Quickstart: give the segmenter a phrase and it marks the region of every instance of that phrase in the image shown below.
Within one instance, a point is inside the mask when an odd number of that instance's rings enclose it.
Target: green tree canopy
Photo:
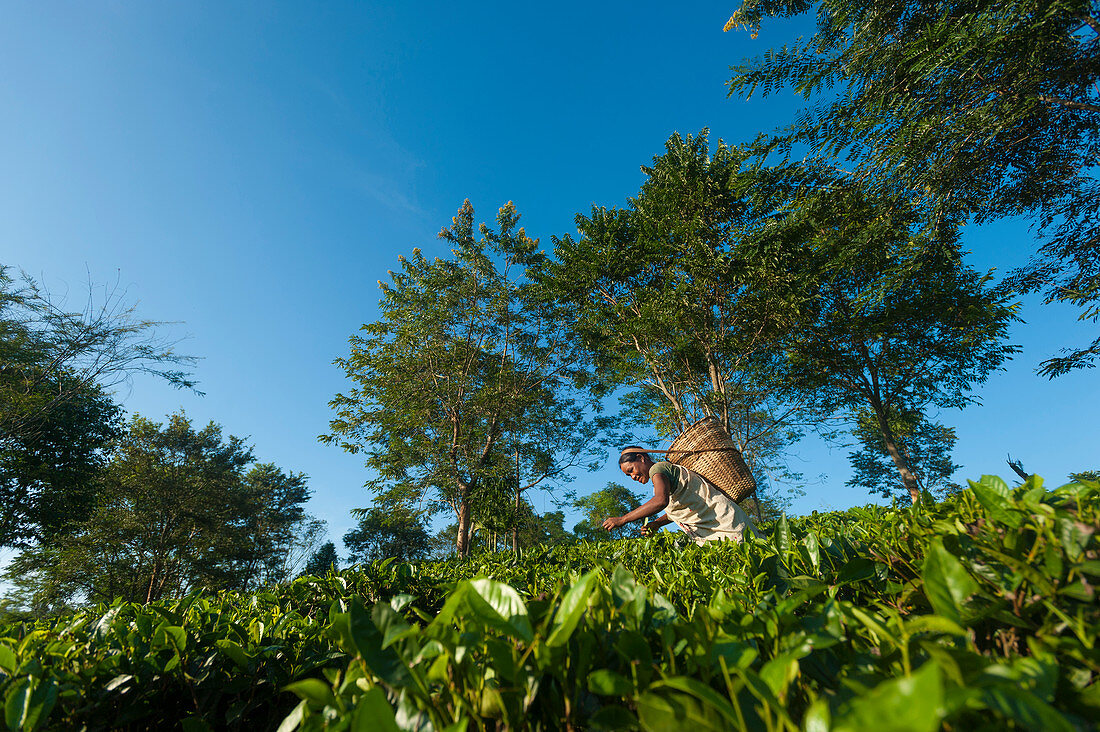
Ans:
[[[121,412],[109,390],[136,373],[154,374],[181,388],[195,386],[185,369],[195,360],[175,353],[171,342],[156,334],[162,323],[140,319],[118,290],[107,287],[101,295],[93,287],[83,311],[70,312],[26,274],[16,280],[9,267],[0,265],[0,546],[25,546],[60,532],[72,519],[87,517],[94,500],[97,473],[102,466],[104,446],[117,432]]]
[[[246,571],[255,584],[279,583],[289,581],[326,533],[326,523],[306,514],[304,506],[312,494],[308,486],[308,476],[302,473],[286,472],[272,463],[258,463],[251,466],[242,477],[244,490],[250,493],[253,509],[249,515],[247,532],[253,539],[251,550],[253,565]]]
[[[920,490],[942,497],[962,490],[961,486],[951,480],[953,473],[961,467],[952,461],[951,452],[957,438],[953,429],[929,420],[926,415],[919,413],[904,413],[889,416],[890,430],[897,442],[896,446],[913,475]],[[866,411],[858,417],[853,432],[859,449],[848,454],[854,475],[845,484],[864,488],[870,493],[889,498],[900,495],[907,499],[911,497],[892,459],[875,416]]]
[[[642,498],[621,484],[610,481],[606,487],[574,501],[574,508],[582,512],[585,518],[574,527],[573,532],[578,538],[590,541],[603,539],[639,536],[640,525],[636,522],[628,524],[608,532],[602,528],[602,521],[609,517],[624,515],[641,504]]]
[[[537,516],[533,524],[532,536],[527,540],[525,546],[531,546],[538,544],[553,546],[564,544],[574,541],[575,537],[564,528],[564,512],[560,511],[549,511]]]
[[[584,388],[586,377],[568,339],[561,339],[556,324],[526,285],[526,270],[540,266],[545,256],[518,225],[519,216],[510,203],[499,210],[496,231],[484,224],[475,228],[473,207],[467,201],[440,237],[452,245],[453,259],[430,261],[416,248],[410,258],[399,257],[403,270],[381,284],[380,318],[350,339],[351,353],[337,361],[355,387],[330,402],[337,414],[323,440],[366,455],[366,464],[376,477],[367,482],[383,502],[398,504],[437,499],[454,512],[457,524],[456,550],[467,553],[476,497],[483,486],[514,481],[516,505],[525,489],[570,480],[569,470],[597,457],[603,444],[601,420],[587,417],[600,406]]]
[[[65,532],[72,523],[87,517],[98,497],[101,473],[106,463],[106,451],[120,430],[121,410],[102,388],[92,383],[74,390],[64,384],[55,384],[56,379],[42,379],[39,387],[45,391],[70,390],[69,397],[45,411],[28,424],[29,429],[19,430],[0,440],[0,545],[25,548],[37,542],[48,541]],[[69,378],[63,375],[59,379],[64,382]]]
[[[332,541],[327,541],[318,548],[309,558],[305,564],[302,572],[302,576],[325,576],[330,570],[339,566],[339,559],[335,545]]]
[[[1004,342],[1017,307],[1005,293],[990,286],[990,274],[983,275],[964,265],[954,229],[942,225],[934,234],[921,226],[919,213],[905,199],[877,197],[851,186],[839,186],[801,197],[788,216],[804,221],[798,227],[812,233],[799,249],[800,276],[817,290],[784,340],[785,372],[791,386],[809,396],[823,413],[840,415],[855,422],[873,420],[885,449],[915,503],[921,487],[893,429],[898,417],[921,415],[928,406],[960,408],[977,400],[971,390],[1019,349]]]
[[[1100,297],[1100,180],[1100,9],[1094,0],[981,0],[959,4],[942,0],[882,0],[854,3],[843,0],[745,0],[726,26],[757,30],[767,18],[816,13],[816,33],[733,67],[730,95],[775,94],[788,87],[812,100],[810,109],[766,146],[787,153],[793,145],[805,144],[828,164],[849,168],[851,181],[881,193],[903,189],[920,200],[927,222],[975,217],[977,221],[1038,210],[1046,235],[1034,261],[1012,278],[1018,289],[1045,291],[1047,299],[1067,301],[1082,308],[1082,318],[1097,320]],[[1051,376],[1094,363],[1100,351],[1100,339],[1045,363],[1041,371]]]
[[[183,413],[172,415],[164,425],[135,415],[114,445],[102,476],[103,488],[88,517],[70,524],[66,532],[25,549],[10,565],[5,575],[28,605],[41,609],[61,606],[73,600],[109,601],[117,597],[140,603],[182,594],[199,586],[214,589],[246,589],[267,581],[287,579],[290,571],[278,572],[282,552],[292,551],[294,542],[311,532],[301,505],[308,497],[303,476],[285,473],[265,463],[247,471],[253,452],[239,437],[223,437],[220,426],[212,422],[198,431]]]
[[[626,411],[638,423],[653,425],[660,434],[673,435],[706,415],[720,419],[753,469],[772,470],[781,464],[783,451],[799,437],[798,425],[807,418],[802,405],[775,375],[779,365],[777,343],[806,296],[790,273],[798,270],[785,232],[761,227],[759,222],[772,214],[778,203],[756,190],[763,179],[748,162],[749,153],[720,142],[711,147],[706,129],[697,136],[672,135],[664,153],[643,169],[648,179],[622,209],[593,208],[587,216],[577,215],[578,236],[555,239],[555,257],[537,278],[546,298],[561,303],[559,317],[574,339],[588,347],[596,370],[618,386],[627,388]]]
[[[394,506],[382,507],[376,506],[369,509],[357,511],[358,525],[343,535],[343,543],[350,553],[347,561],[353,563],[365,563],[393,557],[401,561],[409,561],[424,557],[431,549],[431,539],[416,512],[405,506]]]

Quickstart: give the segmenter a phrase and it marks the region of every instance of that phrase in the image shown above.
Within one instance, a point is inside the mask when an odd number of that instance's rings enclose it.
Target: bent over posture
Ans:
[[[611,530],[627,523],[655,515],[664,509],[666,514],[643,528],[643,534],[675,521],[688,536],[701,545],[707,541],[728,539],[740,542],[746,530],[758,537],[763,538],[749,517],[740,506],[701,476],[685,468],[666,461],[655,462],[641,447],[632,446],[624,449],[619,459],[620,468],[630,478],[641,483],[653,482],[654,496],[644,504],[622,516],[609,518],[602,523],[604,529]]]

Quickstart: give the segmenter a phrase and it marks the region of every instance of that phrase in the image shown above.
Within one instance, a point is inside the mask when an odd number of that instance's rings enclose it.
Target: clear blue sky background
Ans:
[[[361,460],[316,442],[331,416],[327,401],[347,385],[331,361],[347,352],[347,337],[376,314],[378,280],[415,246],[442,254],[435,235],[467,196],[486,219],[507,200],[515,200],[530,234],[543,238],[572,231],[574,214],[595,204],[620,205],[643,181],[639,165],[650,161],[673,131],[692,134],[709,125],[713,137],[739,143],[787,121],[798,104],[792,96],[747,102],[725,98],[728,66],[806,30],[796,22],[767,25],[758,39],[721,29],[736,3],[560,3],[535,7],[514,3],[229,3],[112,1],[91,3],[6,3],[0,44],[0,262],[23,269],[81,303],[87,281],[120,283],[148,318],[183,322],[169,332],[190,337],[182,348],[203,358],[197,372],[205,398],[140,378],[119,394],[127,410],[159,419],[181,407],[199,424],[215,419],[230,433],[250,437],[259,458],[311,475],[312,512],[325,519],[337,540],[352,524],[347,510],[368,503]],[[1077,373],[1050,383],[1034,374],[1037,363],[1063,346],[1090,341],[1094,326],[1075,323],[1075,312],[1028,301],[1012,338],[1026,350],[979,391],[985,405],[938,416],[958,430],[959,480],[990,472],[1007,475],[1006,453],[1058,484],[1072,470],[1098,468],[1094,419],[1100,405],[1095,372]],[[815,481],[795,510],[848,507],[870,498],[843,485],[849,474],[845,451],[808,438],[792,455],[793,466]],[[973,266],[1005,270],[1024,261],[1035,244],[1025,220],[967,231]],[[607,468],[574,483],[581,492],[620,479],[610,455]],[[534,497],[538,510],[553,509],[548,497]]]

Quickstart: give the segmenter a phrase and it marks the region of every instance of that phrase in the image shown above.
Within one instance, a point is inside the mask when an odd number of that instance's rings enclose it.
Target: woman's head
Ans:
[[[629,446],[623,449],[619,459],[620,469],[629,477],[638,482],[645,483],[649,481],[649,470],[653,463],[652,459],[640,446]]]

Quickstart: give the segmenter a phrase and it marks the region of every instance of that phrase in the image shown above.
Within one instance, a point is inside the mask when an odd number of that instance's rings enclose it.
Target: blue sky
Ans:
[[[332,361],[347,352],[347,337],[376,314],[378,280],[415,246],[443,254],[435,236],[467,197],[486,219],[505,201],[515,200],[529,234],[543,238],[572,231],[575,212],[622,203],[643,181],[639,167],[661,151],[671,132],[694,133],[709,125],[713,137],[739,143],[785,122],[798,104],[791,96],[747,102],[725,98],[727,67],[801,32],[797,22],[768,24],[758,38],[722,30],[733,3],[558,3],[552,6],[434,4],[115,2],[7,4],[0,37],[0,262],[24,269],[54,290],[81,299],[87,281],[120,283],[145,317],[182,322],[166,332],[188,338],[182,349],[202,357],[197,373],[205,398],[140,378],[119,393],[127,410],[158,419],[182,407],[198,424],[214,419],[230,433],[250,437],[259,458],[311,475],[312,512],[328,521],[335,539],[351,526],[348,509],[367,504],[361,460],[316,442],[331,416],[326,402],[347,386]],[[985,405],[938,417],[958,430],[959,479],[1007,471],[1008,452],[1056,484],[1070,471],[1097,467],[1093,418],[1100,403],[1095,372],[1079,372],[1050,383],[1034,374],[1036,364],[1062,346],[1090,341],[1093,325],[1076,323],[1074,311],[1027,302],[1013,338],[1025,351],[978,392]],[[843,485],[849,474],[845,453],[810,438],[794,449],[792,464],[810,477],[825,474],[794,507],[800,511],[864,504],[868,497]],[[1007,269],[1024,261],[1034,245],[1027,221],[1006,221],[966,232],[974,267]],[[575,489],[598,488],[619,477],[609,455],[607,470],[577,477]],[[552,509],[549,498],[535,496],[537,509]]]

